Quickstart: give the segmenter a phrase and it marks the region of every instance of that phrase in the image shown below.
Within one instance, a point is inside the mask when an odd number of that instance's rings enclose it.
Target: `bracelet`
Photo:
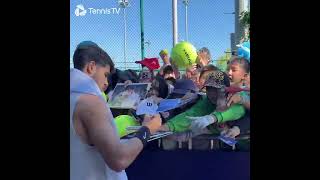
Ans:
[[[149,138],[150,138],[150,133],[151,135],[149,128],[145,126],[143,126],[136,132],[135,137],[136,137],[141,140],[141,141],[143,145],[143,147],[145,147]]]

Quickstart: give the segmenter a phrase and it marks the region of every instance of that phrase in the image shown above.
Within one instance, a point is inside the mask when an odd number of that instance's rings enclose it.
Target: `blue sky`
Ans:
[[[89,8],[101,9],[110,8],[118,8],[117,0],[72,0],[70,3],[70,53],[71,59],[77,44],[85,40],[90,40],[95,42],[99,45],[112,57],[117,67],[123,67],[124,56],[123,49],[124,37],[123,33],[124,29],[123,10],[121,9],[119,14],[89,14]],[[226,49],[230,47],[230,33],[234,32],[234,15],[225,13],[234,12],[234,0],[190,0],[188,11],[188,28],[189,40],[198,50],[202,47],[208,47],[212,54],[212,59],[216,59],[223,54]],[[145,45],[145,57],[157,57],[160,50],[165,48],[170,51],[172,47],[172,0],[144,0],[144,23],[145,41],[149,41],[151,45]],[[133,62],[141,59],[140,30],[140,0],[129,0],[130,4],[126,11],[127,13],[127,62]],[[182,0],[178,0],[178,33],[179,41],[185,40],[185,9]],[[75,9],[78,4],[83,4],[88,13],[84,16],[75,16]],[[132,63],[126,65],[132,68],[138,68],[141,66]]]

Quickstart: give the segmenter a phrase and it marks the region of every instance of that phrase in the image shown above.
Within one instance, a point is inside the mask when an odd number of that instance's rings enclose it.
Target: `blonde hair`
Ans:
[[[162,49],[164,50],[161,50],[159,54],[160,56],[163,55],[168,55],[168,50],[166,49]]]

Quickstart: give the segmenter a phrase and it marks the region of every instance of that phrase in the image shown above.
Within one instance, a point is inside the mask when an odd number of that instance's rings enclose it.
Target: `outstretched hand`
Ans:
[[[215,123],[217,120],[214,116],[210,115],[204,115],[206,116],[195,117],[191,117],[187,116],[187,118],[191,120],[191,123],[190,128],[193,132],[197,132],[201,131],[209,125]]]
[[[240,130],[238,126],[233,126],[232,128],[228,129],[225,130],[221,132],[221,135],[232,138],[234,138],[240,134]]]
[[[155,114],[157,115],[151,115],[153,116],[147,115],[146,114],[142,123],[142,126],[145,126],[149,128],[151,134],[153,134],[158,131],[161,126],[162,120],[159,114]]]

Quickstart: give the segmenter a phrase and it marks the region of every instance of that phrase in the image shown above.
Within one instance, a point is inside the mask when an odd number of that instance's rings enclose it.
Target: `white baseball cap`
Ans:
[[[138,105],[136,109],[136,114],[139,115],[147,114],[148,115],[153,115],[157,114],[158,105],[157,104],[152,98],[147,98],[143,100],[138,104]]]

